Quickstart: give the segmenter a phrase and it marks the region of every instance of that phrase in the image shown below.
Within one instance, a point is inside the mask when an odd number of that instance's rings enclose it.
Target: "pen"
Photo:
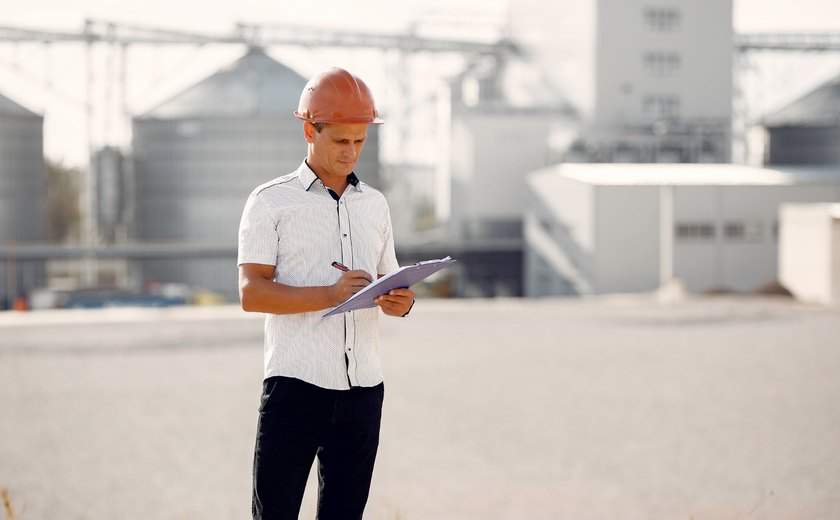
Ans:
[[[345,272],[350,270],[349,269],[349,268],[342,264],[336,261],[333,261],[331,265],[337,269],[338,269]]]

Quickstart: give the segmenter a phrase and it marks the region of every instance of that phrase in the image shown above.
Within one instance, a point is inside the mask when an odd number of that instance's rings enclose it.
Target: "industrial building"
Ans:
[[[46,171],[43,153],[43,117],[0,94],[0,245],[12,250],[16,245],[47,241],[47,210]],[[8,258],[0,257],[0,310],[14,305],[16,300],[34,288],[45,285],[45,264],[43,260],[30,260],[16,259],[9,254]]]
[[[778,279],[778,208],[785,203],[840,202],[840,178],[836,167],[761,168],[733,165],[667,164],[564,164],[537,171],[529,176],[525,220],[525,294],[531,296],[648,292],[675,278],[689,291],[752,291]]]
[[[143,282],[177,282],[218,292],[232,300],[237,298],[237,278],[235,256],[239,220],[248,194],[258,185],[296,169],[307,153],[299,119],[292,116],[306,81],[302,76],[270,57],[262,49],[252,48],[240,59],[134,120],[134,139],[136,200],[134,237],[142,242],[208,244],[230,247],[231,258],[151,259],[140,261]],[[373,185],[378,185],[378,129],[374,126],[369,129],[366,149],[357,167],[359,178]]]
[[[440,134],[442,179],[449,184],[443,187],[448,213],[439,217],[449,223],[446,242],[436,245],[446,254],[457,255],[461,262],[457,293],[464,296],[522,296],[522,213],[525,200],[525,176],[529,171],[552,164],[551,136],[572,133],[578,124],[577,115],[565,99],[547,88],[542,73],[531,64],[518,60],[499,62],[494,60],[466,70],[452,80],[443,102]]]
[[[832,80],[820,86],[798,99],[765,117],[762,123],[767,133],[767,145],[766,162],[773,165],[796,164],[810,165],[827,164],[840,165],[840,75]]]
[[[522,273],[529,270],[527,255],[532,196],[526,180],[530,172],[560,163],[724,163],[732,158],[733,50],[777,48],[778,38],[762,42],[732,38],[732,0],[652,5],[641,0],[586,0],[573,4],[549,4],[535,0],[510,0],[507,26],[496,44],[434,40],[410,35],[383,35],[336,31],[290,31],[282,27],[239,26],[231,35],[178,34],[120,24],[89,22],[81,34],[60,34],[26,30],[5,36],[33,41],[83,41],[109,45],[122,62],[108,73],[117,88],[125,90],[128,46],[153,41],[167,46],[210,42],[243,45],[249,49],[241,59],[133,120],[133,148],[95,145],[83,201],[84,241],[85,274],[94,274],[95,257],[112,259],[118,285],[176,282],[237,298],[234,263],[236,227],[246,195],[256,186],[296,168],[305,153],[299,123],[290,117],[306,79],[267,55],[264,46],[363,47],[396,51],[395,58],[384,60],[389,75],[396,75],[399,115],[422,114],[441,145],[436,159],[427,150],[405,159],[419,164],[388,164],[389,176],[380,176],[378,127],[370,127],[368,145],[356,172],[365,181],[387,191],[379,179],[404,181],[407,169],[416,172],[414,184],[424,183],[421,201],[398,195],[394,200],[416,222],[399,214],[397,253],[403,263],[450,254],[459,258],[453,294],[464,296],[527,295]],[[799,104],[768,119],[772,162],[776,164],[837,164],[838,116],[827,103],[837,95],[836,81],[818,92],[823,105],[804,98]],[[409,96],[412,56],[424,51],[456,53],[463,59],[459,75],[442,65],[450,81],[438,93],[426,86]],[[408,148],[411,131],[399,127],[389,148]],[[85,276],[81,284],[110,283],[110,277]],[[65,249],[26,253],[60,258]],[[90,69],[87,77],[89,93],[96,82]],[[802,143],[815,148],[801,152]],[[439,112],[429,108],[437,100]],[[198,251],[213,253],[192,257]]]
[[[732,109],[732,5],[730,0],[654,7],[643,1],[588,0],[574,4],[548,4],[534,0],[511,0],[509,14],[511,38],[524,49],[527,60],[506,59],[484,69],[478,63],[453,80],[441,133],[443,173],[439,178],[449,180],[448,190],[439,190],[439,199],[447,202],[449,239],[460,247],[449,248],[470,260],[462,272],[458,294],[484,296],[529,294],[522,272],[528,272],[528,243],[522,239],[532,201],[525,183],[529,172],[560,162],[699,163],[727,162],[730,158]]]
[[[779,280],[799,300],[814,303],[832,305],[840,305],[840,204],[783,204],[780,211],[779,266]]]
[[[566,95],[580,112],[585,123],[579,140],[565,159],[580,162],[729,162],[731,151],[733,29],[731,0],[653,4],[644,0],[590,0],[548,3],[541,0],[511,0],[510,5],[510,27],[512,38],[521,44],[558,89]]]
[[[809,204],[785,203],[779,209],[779,247],[778,274],[780,283],[798,299],[807,302],[830,305],[840,305],[840,205],[815,203]],[[835,173],[840,180],[840,75],[766,116],[762,121],[765,128],[765,161],[770,165],[820,165]]]

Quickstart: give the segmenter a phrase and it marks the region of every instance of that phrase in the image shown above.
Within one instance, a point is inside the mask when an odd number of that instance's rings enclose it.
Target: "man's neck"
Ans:
[[[346,176],[329,176],[320,172],[312,166],[312,164],[307,158],[306,164],[325,186],[341,196],[349,184],[349,182]]]

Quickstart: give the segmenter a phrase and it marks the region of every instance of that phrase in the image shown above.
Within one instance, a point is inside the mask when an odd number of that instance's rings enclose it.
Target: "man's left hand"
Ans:
[[[400,289],[394,289],[385,294],[378,297],[374,300],[386,315],[401,317],[407,313],[411,307],[414,301],[414,293],[411,289],[405,288]]]

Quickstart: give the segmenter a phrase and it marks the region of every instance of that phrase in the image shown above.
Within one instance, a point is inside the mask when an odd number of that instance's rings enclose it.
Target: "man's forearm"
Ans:
[[[250,280],[242,285],[240,293],[242,308],[247,311],[280,314],[290,314],[322,310],[336,305],[330,295],[330,287],[295,287],[264,279],[262,280]]]

